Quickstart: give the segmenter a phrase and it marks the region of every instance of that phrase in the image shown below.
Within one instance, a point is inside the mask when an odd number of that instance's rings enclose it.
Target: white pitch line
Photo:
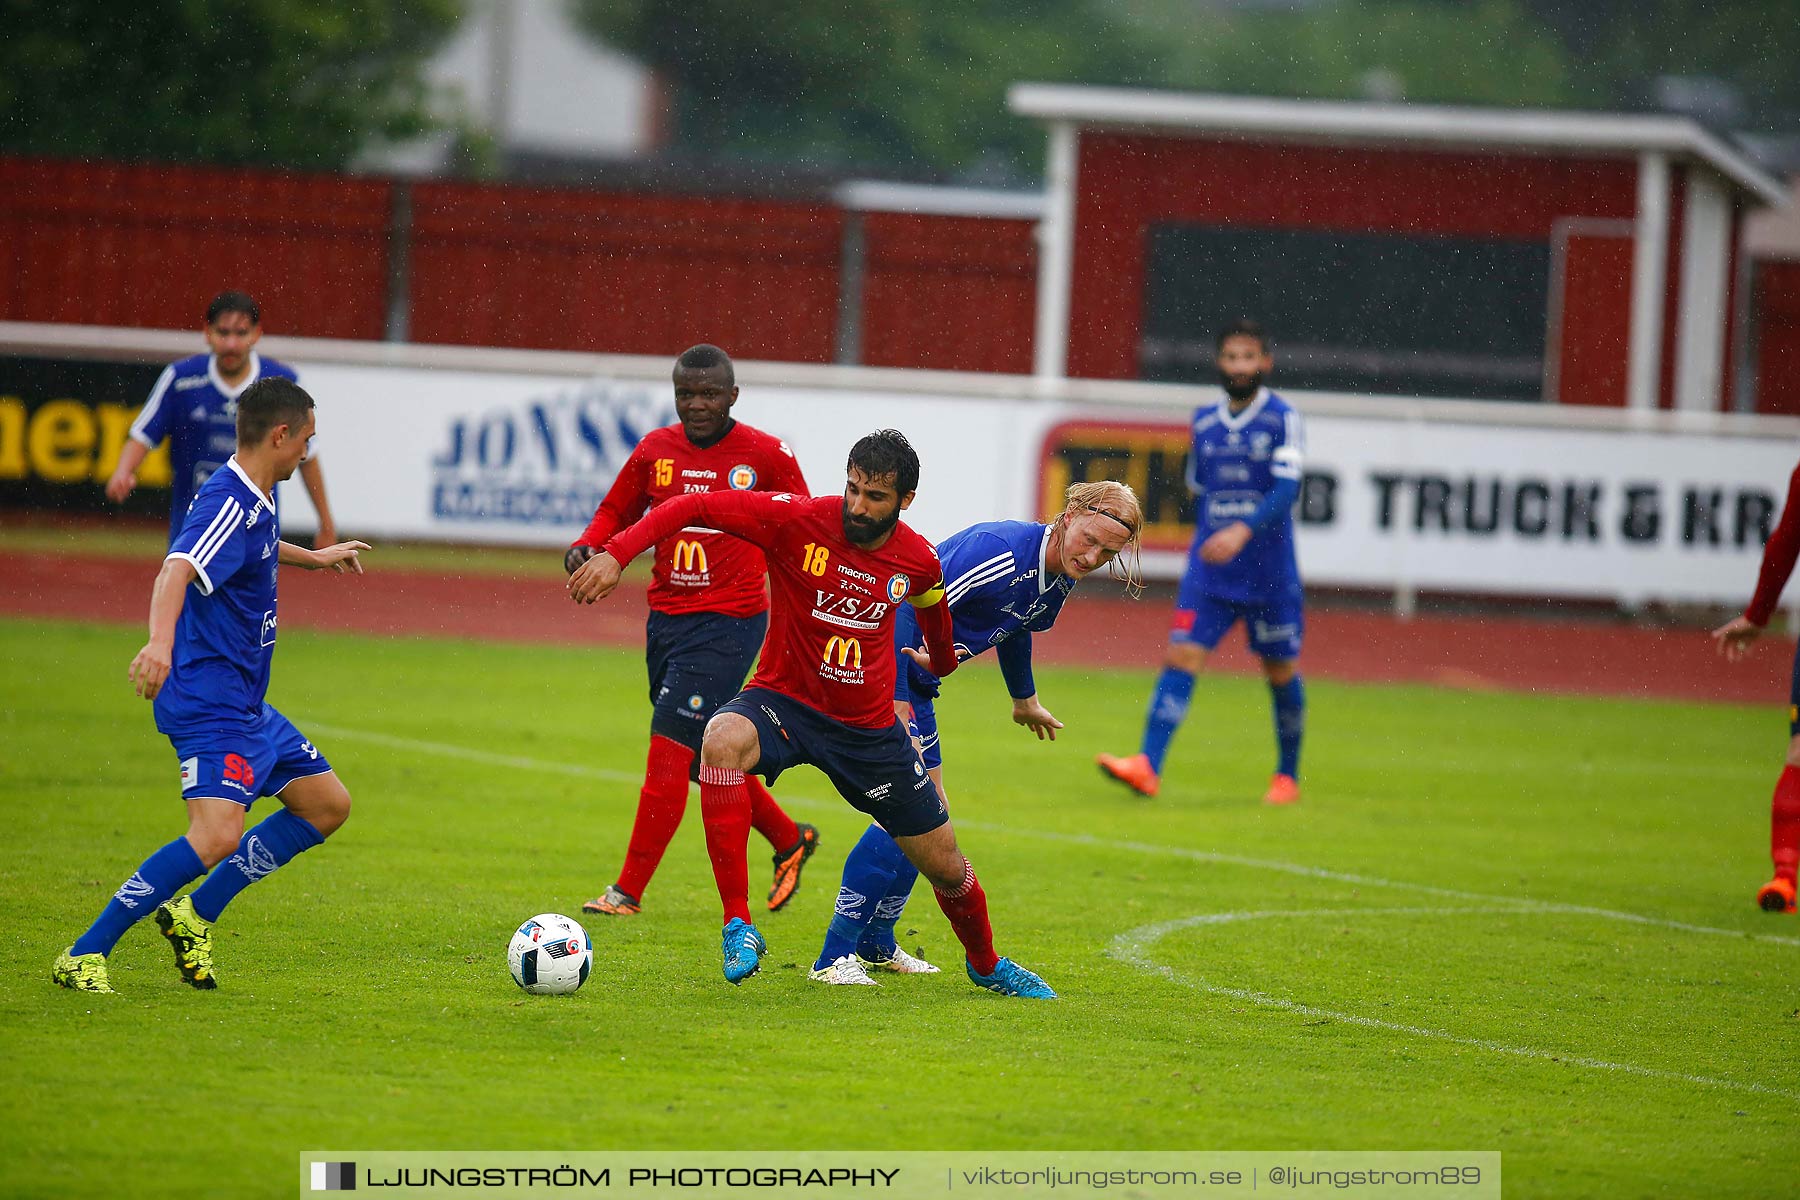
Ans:
[[[1102,838],[1091,835],[1029,829],[958,819],[955,824],[965,830],[1093,848],[1184,859],[1189,861],[1249,868],[1355,885],[1409,891],[1456,900],[1473,901],[1573,915],[1583,915],[1707,936],[1718,936],[1800,947],[1800,937],[1732,930],[1589,906],[1448,888],[1433,885],[1330,870],[1310,865],[1173,846]],[[396,736],[303,720],[299,727],[337,738],[363,741],[389,748],[510,768],[640,785],[641,773],[492,752],[451,744]],[[814,809],[838,808],[839,803],[783,792],[783,802]]]
[[[1695,934],[1761,941],[1800,947],[1800,938],[1713,927],[1584,905],[1470,891],[1338,871],[1306,865],[1181,847],[1099,838],[1092,835],[1017,829],[988,823],[957,820],[959,828],[1089,847],[1182,858],[1203,863],[1238,866],[1356,885],[1412,891],[1456,900],[1475,901],[1574,915],[1585,915],[1669,929]]]
[[[1241,911],[1203,914],[1142,926],[1115,936],[1109,955],[1146,972],[1199,991],[1299,1015],[1441,1041],[1500,1054],[1663,1081],[1742,1091],[1800,1101],[1800,1092],[1757,1083],[1690,1074],[1517,1045],[1337,1011],[1275,997],[1254,990],[1225,986],[1182,974],[1148,956],[1149,947],[1167,935],[1185,928],[1267,919],[1338,917],[1381,915],[1495,915],[1495,908],[1402,907],[1398,908]],[[1543,911],[1541,907],[1511,909],[1512,912]]]
[[[363,741],[393,749],[427,754],[496,766],[617,782],[642,784],[644,775],[582,764],[562,763],[515,755],[502,754],[451,744],[399,737],[365,730],[304,721],[305,730],[321,732],[329,737]]]

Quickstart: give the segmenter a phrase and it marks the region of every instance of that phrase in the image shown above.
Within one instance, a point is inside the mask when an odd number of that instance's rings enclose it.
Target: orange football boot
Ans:
[[[1265,804],[1274,805],[1286,805],[1298,802],[1300,798],[1300,790],[1296,779],[1292,776],[1277,773],[1273,776],[1263,799]]]
[[[1158,774],[1153,770],[1146,755],[1141,753],[1129,757],[1121,758],[1106,754],[1097,755],[1097,764],[1104,775],[1125,785],[1142,796],[1153,797],[1157,795],[1160,786]]]
[[[1762,910],[1767,912],[1796,913],[1796,881],[1778,875],[1757,892],[1757,903]]]

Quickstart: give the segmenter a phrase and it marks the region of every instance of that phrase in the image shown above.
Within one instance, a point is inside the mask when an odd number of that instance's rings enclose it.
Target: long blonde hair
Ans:
[[[1144,584],[1141,574],[1141,547],[1140,542],[1143,514],[1138,497],[1128,484],[1113,479],[1074,483],[1068,488],[1065,508],[1056,521],[1066,531],[1069,521],[1086,513],[1096,514],[1109,519],[1128,530],[1129,538],[1122,552],[1108,563],[1108,576],[1124,583],[1129,594],[1135,599],[1142,594]]]

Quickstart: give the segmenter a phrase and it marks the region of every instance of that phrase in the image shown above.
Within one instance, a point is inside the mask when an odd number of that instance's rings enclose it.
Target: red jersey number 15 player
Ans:
[[[682,819],[705,725],[722,702],[739,692],[769,625],[763,554],[754,546],[697,523],[674,530],[657,543],[646,628],[646,661],[652,716],[645,779],[622,868],[603,894],[581,906],[584,912],[626,917],[640,912],[642,897]],[[672,372],[678,424],[651,431],[634,449],[590,523],[565,556],[565,568],[573,573],[616,533],[651,509],[681,495],[719,491],[763,490],[806,494],[806,484],[786,443],[730,416],[738,395],[731,359],[719,347],[701,343],[681,353]],[[766,902],[770,911],[781,909],[798,889],[801,867],[818,845],[817,829],[789,818],[759,781],[749,794],[751,822],[774,850],[775,877]]]
[[[764,549],[773,593],[770,632],[756,675],[741,693],[720,708],[705,729],[700,780],[707,842],[724,911],[724,975],[734,984],[756,973],[767,944],[748,918],[745,855],[748,825],[747,771],[772,779],[802,762],[820,768],[849,804],[872,817],[927,879],[965,950],[969,975],[978,985],[1010,996],[1055,997],[1037,975],[995,954],[984,892],[958,846],[946,809],[892,703],[897,662],[893,634],[898,605],[909,603],[916,609],[928,654],[919,656],[940,677],[957,667],[952,625],[935,549],[898,518],[914,497],[919,471],[918,457],[902,434],[883,429],[858,441],[849,454],[844,496],[837,498],[726,492],[681,497],[618,534],[568,581],[571,595],[580,602],[596,601],[615,587],[623,564],[685,523],[698,521],[736,535]]]

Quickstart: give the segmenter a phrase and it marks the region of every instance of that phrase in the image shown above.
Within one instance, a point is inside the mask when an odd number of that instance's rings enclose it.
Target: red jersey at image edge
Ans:
[[[922,535],[900,522],[880,549],[869,551],[851,544],[842,531],[842,498],[739,492],[720,492],[687,497],[653,513],[637,525],[614,536],[604,548],[623,564],[684,522],[696,519],[763,548],[773,595],[770,626],[758,667],[748,686],[775,690],[847,725],[884,729],[894,723],[893,691],[897,667],[892,632],[898,606],[916,597],[928,607],[942,604],[941,570],[935,549]]]
[[[758,491],[806,494],[806,484],[795,458],[782,440],[740,421],[720,441],[704,448],[693,445],[679,423],[651,431],[637,444],[586,529],[572,544],[602,547],[613,534],[639,520],[647,510],[683,495],[735,491]],[[706,526],[680,528],[657,543],[652,582],[647,593],[650,609],[666,614],[711,613],[742,617],[760,613],[769,606],[764,586],[765,561],[758,547]]]

